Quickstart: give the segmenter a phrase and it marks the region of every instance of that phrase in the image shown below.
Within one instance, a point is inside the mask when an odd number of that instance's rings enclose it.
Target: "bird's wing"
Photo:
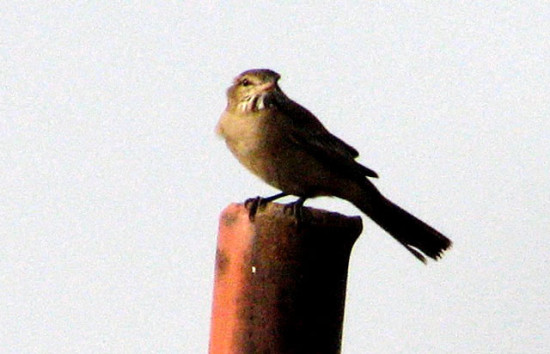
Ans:
[[[313,114],[299,104],[285,97],[276,101],[277,109],[282,112],[282,116],[287,117],[290,121],[286,124],[289,129],[289,139],[301,148],[308,150],[311,154],[337,168],[356,175],[361,176],[378,177],[376,172],[356,162],[355,159],[359,154],[357,150],[330,133]]]

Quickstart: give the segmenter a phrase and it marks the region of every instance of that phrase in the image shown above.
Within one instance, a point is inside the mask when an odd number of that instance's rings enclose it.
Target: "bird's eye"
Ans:
[[[247,79],[243,79],[241,82],[242,86],[246,86],[245,87],[250,85],[252,83]]]

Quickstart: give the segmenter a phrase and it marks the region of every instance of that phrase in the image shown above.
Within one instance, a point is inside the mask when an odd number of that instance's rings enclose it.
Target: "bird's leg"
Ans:
[[[258,210],[263,208],[270,202],[288,195],[287,193],[282,192],[275,195],[265,198],[258,196],[254,198],[250,198],[246,200],[244,204],[247,209],[249,209],[249,216],[250,220],[253,220]]]
[[[303,205],[307,198],[308,197],[299,197],[299,199],[291,203],[285,205],[285,211],[289,211],[291,215],[292,215],[296,218],[298,225],[300,225],[304,219],[304,209]]]

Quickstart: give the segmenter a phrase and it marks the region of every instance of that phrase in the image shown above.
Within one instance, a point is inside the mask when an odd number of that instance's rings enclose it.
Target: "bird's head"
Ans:
[[[266,97],[270,94],[277,92],[281,92],[278,86],[279,74],[269,69],[254,69],[243,72],[234,79],[233,84],[227,91],[228,104],[228,108],[235,109],[247,113],[261,110],[267,108]]]

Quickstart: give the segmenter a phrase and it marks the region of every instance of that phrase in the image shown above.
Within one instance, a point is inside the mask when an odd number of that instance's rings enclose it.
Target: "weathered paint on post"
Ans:
[[[338,353],[340,349],[348,265],[351,249],[362,229],[361,217],[349,217],[320,210],[307,209],[303,220],[298,224],[293,216],[286,213],[283,205],[270,203],[264,210],[258,212],[253,222],[248,219],[248,211],[243,205],[231,204],[222,212],[219,229],[210,342],[210,353]]]

